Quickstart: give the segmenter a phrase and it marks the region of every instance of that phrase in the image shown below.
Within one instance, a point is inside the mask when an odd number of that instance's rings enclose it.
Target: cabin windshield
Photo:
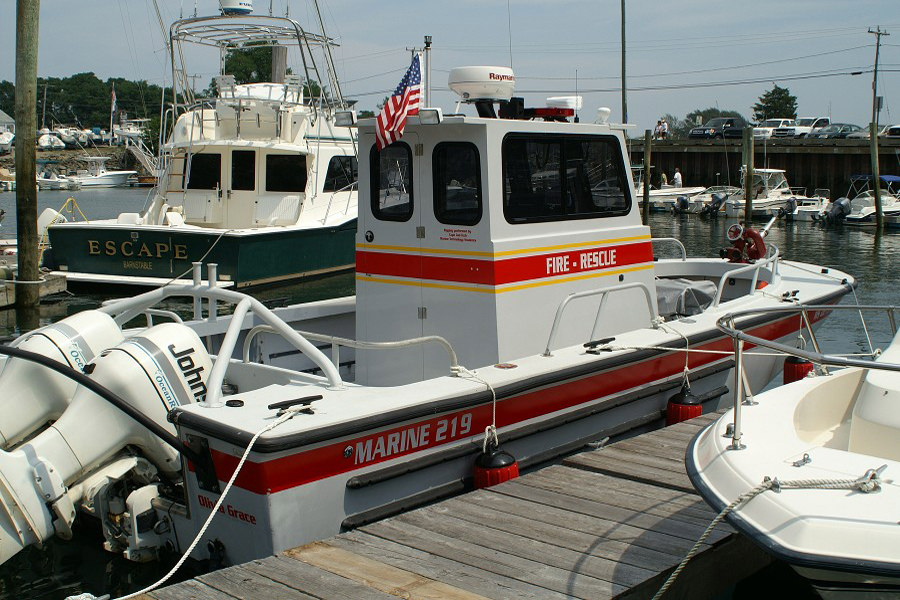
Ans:
[[[631,195],[626,182],[625,169],[617,139],[611,136],[570,136],[511,134],[504,139],[502,151],[504,186],[504,215],[509,223],[520,223],[626,215],[631,208]]]

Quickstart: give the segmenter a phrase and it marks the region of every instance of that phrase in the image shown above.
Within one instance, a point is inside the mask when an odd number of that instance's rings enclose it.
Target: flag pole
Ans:
[[[432,106],[431,101],[431,55],[432,36],[427,34],[424,38],[425,77],[425,85],[424,104],[427,108]]]

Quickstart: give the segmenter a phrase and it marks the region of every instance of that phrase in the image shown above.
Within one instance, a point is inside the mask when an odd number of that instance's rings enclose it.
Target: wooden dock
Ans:
[[[391,598],[466,600],[485,599],[650,598],[716,516],[692,489],[684,469],[683,458],[688,441],[717,415],[709,415],[577,455],[493,488],[475,491],[271,557],[213,572],[145,595],[156,600],[219,600],[235,598],[386,600]],[[717,528],[665,598],[709,598],[770,563],[767,555],[724,523]]]

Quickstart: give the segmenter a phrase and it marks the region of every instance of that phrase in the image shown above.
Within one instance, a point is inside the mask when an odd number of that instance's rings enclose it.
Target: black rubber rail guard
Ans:
[[[6,345],[0,345],[0,354],[22,359],[39,364],[59,373],[90,390],[122,411],[154,434],[193,463],[198,464],[203,464],[205,459],[186,446],[181,440],[141,413],[112,391],[101,385],[82,372],[37,353]]]

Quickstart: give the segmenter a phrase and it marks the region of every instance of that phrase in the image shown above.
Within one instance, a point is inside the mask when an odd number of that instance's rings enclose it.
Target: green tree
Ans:
[[[13,83],[8,81],[0,81],[0,109],[10,116],[14,118],[15,104],[15,87]]]
[[[797,116],[797,97],[789,93],[788,89],[774,84],[774,87],[759,97],[759,101],[753,105],[753,116],[756,121],[760,122],[768,118],[786,118],[795,119]]]

